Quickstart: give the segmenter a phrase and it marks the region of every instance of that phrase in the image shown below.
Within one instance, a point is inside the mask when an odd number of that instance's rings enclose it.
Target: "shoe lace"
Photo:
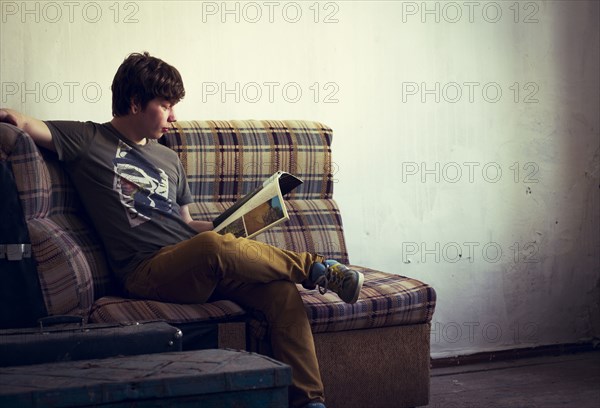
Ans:
[[[315,282],[315,283],[318,287],[319,293],[323,295],[327,293],[328,289],[328,281],[327,274],[329,273],[325,273],[325,274],[319,277]]]
[[[324,295],[330,289],[335,292],[342,287],[343,277],[343,272],[337,267],[339,264],[334,265],[326,265],[327,267],[326,273],[319,277],[315,282],[318,287],[320,294]]]

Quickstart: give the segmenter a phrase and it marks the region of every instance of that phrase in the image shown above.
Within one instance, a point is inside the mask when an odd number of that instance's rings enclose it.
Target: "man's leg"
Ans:
[[[185,241],[164,248],[150,259],[138,267],[125,283],[126,289],[134,296],[178,303],[205,303],[212,294],[217,284],[223,280],[228,280],[249,283],[264,283],[281,280],[299,283],[306,281],[311,265],[316,262],[322,262],[323,258],[317,255],[284,250],[253,240],[237,238],[230,234],[224,236],[213,232],[205,232]]]
[[[244,307],[260,311],[268,321],[271,344],[275,358],[290,365],[293,370],[293,382],[290,392],[292,407],[301,406],[310,401],[323,401],[323,389],[314,347],[314,342],[304,306],[294,282],[301,283],[306,279],[313,263],[323,262],[323,258],[317,255],[282,250],[253,240],[237,239],[230,235],[223,236],[213,233],[203,233],[173,246],[165,247],[151,259],[139,267],[126,283],[126,287],[134,296],[178,303],[203,303],[212,298],[230,299]]]
[[[292,367],[292,385],[290,389],[290,407],[301,407],[312,401],[324,401],[324,393],[318,365],[312,333],[305,309],[296,285],[288,281],[275,281],[267,283],[245,283],[228,280],[224,280],[217,286],[213,299],[229,299],[239,304],[244,308],[259,311],[268,321],[268,334],[274,358],[287,364]]]

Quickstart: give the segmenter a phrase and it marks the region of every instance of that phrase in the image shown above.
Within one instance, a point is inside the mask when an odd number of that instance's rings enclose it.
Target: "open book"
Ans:
[[[239,200],[219,216],[213,220],[214,231],[222,234],[231,233],[238,237],[250,238],[276,225],[289,219],[283,196],[301,184],[302,180],[291,174],[283,171],[277,171],[253,191]]]

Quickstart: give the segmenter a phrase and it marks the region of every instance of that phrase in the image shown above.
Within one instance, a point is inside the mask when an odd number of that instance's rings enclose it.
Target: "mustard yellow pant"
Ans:
[[[283,250],[257,241],[234,237],[232,234],[222,235],[212,232],[204,232],[190,239],[162,249],[153,257],[138,267],[125,283],[126,288],[133,296],[175,303],[204,303],[212,299],[229,299],[246,308],[258,311],[267,318],[269,333],[274,358],[292,366],[292,384],[289,395],[291,407],[301,406],[311,401],[324,401],[324,394],[311,330],[302,301],[295,284],[303,282],[307,278],[309,269],[314,262],[322,262],[323,258],[318,255]]]

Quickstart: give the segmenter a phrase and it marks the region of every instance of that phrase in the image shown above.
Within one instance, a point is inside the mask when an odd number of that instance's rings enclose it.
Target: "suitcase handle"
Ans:
[[[43,318],[37,319],[40,327],[40,331],[43,331],[45,325],[47,326],[59,324],[65,324],[78,323],[83,330],[84,322],[84,318],[80,316],[72,315],[55,315],[53,316],[48,316]]]

